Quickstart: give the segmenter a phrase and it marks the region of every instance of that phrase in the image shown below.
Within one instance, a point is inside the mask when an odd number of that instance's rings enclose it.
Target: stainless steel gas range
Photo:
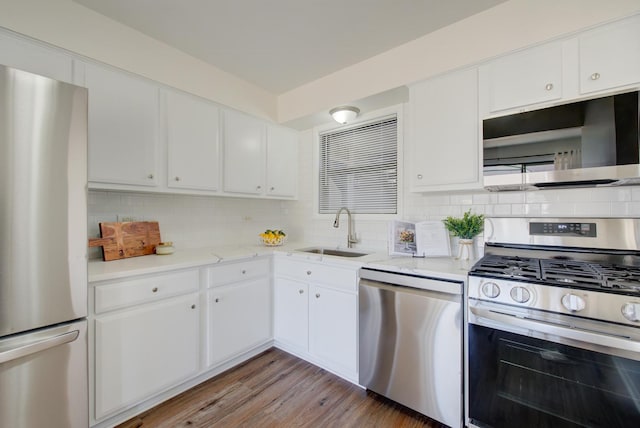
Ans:
[[[466,360],[467,422],[470,427],[625,427],[640,426],[640,219],[490,218],[485,222],[485,256],[470,270],[468,289],[468,352]]]

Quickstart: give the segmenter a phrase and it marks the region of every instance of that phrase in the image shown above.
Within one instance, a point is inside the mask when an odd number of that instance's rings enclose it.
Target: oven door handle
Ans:
[[[612,348],[631,352],[640,353],[640,343],[627,336],[616,336],[601,332],[588,330],[583,328],[579,328],[569,325],[528,318],[507,313],[499,312],[495,310],[480,308],[470,306],[469,310],[480,322],[469,321],[472,323],[483,325],[482,318],[492,322],[487,326],[496,327],[496,323],[504,326],[508,326],[535,331],[541,333],[545,333],[568,339],[574,340],[603,348]]]

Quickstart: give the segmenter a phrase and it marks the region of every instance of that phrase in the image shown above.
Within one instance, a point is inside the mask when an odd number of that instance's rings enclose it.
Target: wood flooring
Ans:
[[[376,394],[364,390],[320,368],[280,350],[272,348],[240,365],[205,382],[121,424],[117,428],[184,427],[253,427],[257,428],[288,427],[414,427],[443,428],[441,424]]]

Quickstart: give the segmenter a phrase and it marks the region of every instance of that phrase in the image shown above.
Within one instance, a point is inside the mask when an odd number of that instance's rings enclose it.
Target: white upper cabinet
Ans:
[[[30,72],[55,79],[63,82],[72,83],[72,58],[59,51],[45,47],[13,35],[0,33],[0,64]]]
[[[480,166],[481,159],[480,154],[478,103],[478,80],[476,67],[451,73],[413,85],[410,89],[410,123],[407,160],[411,190],[415,192],[458,190],[464,190],[481,187]]]
[[[640,14],[636,16],[586,32],[579,36],[580,80],[580,92],[586,93],[640,83]]]
[[[264,181],[265,163],[265,123],[255,118],[233,111],[225,110],[223,114],[224,120],[224,185],[224,192],[258,195],[263,194],[265,185]]]
[[[480,84],[482,94],[481,99],[485,103],[482,108],[483,113],[500,111],[560,99],[562,94],[563,46],[561,42],[554,42],[509,55],[490,62],[481,66],[479,70]]]
[[[84,82],[89,91],[89,181],[95,183],[106,183],[139,186],[154,186],[158,185],[157,154],[159,119],[159,88],[148,81],[120,72],[91,64],[84,64]]]
[[[168,161],[167,186],[171,188],[210,191],[216,191],[219,187],[220,164],[219,151],[219,108],[214,104],[187,94],[168,90],[163,92],[166,108],[166,130]]]
[[[267,129],[267,176],[266,180],[267,186],[266,193],[269,196],[282,197],[295,197],[297,192],[298,168],[298,133],[285,128],[269,125]]]

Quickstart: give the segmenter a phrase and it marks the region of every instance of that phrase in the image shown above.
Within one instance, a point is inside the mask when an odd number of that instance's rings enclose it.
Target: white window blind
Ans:
[[[320,135],[319,213],[335,213],[340,207],[347,207],[353,212],[363,214],[397,214],[397,120],[395,116],[344,130],[329,131]]]

